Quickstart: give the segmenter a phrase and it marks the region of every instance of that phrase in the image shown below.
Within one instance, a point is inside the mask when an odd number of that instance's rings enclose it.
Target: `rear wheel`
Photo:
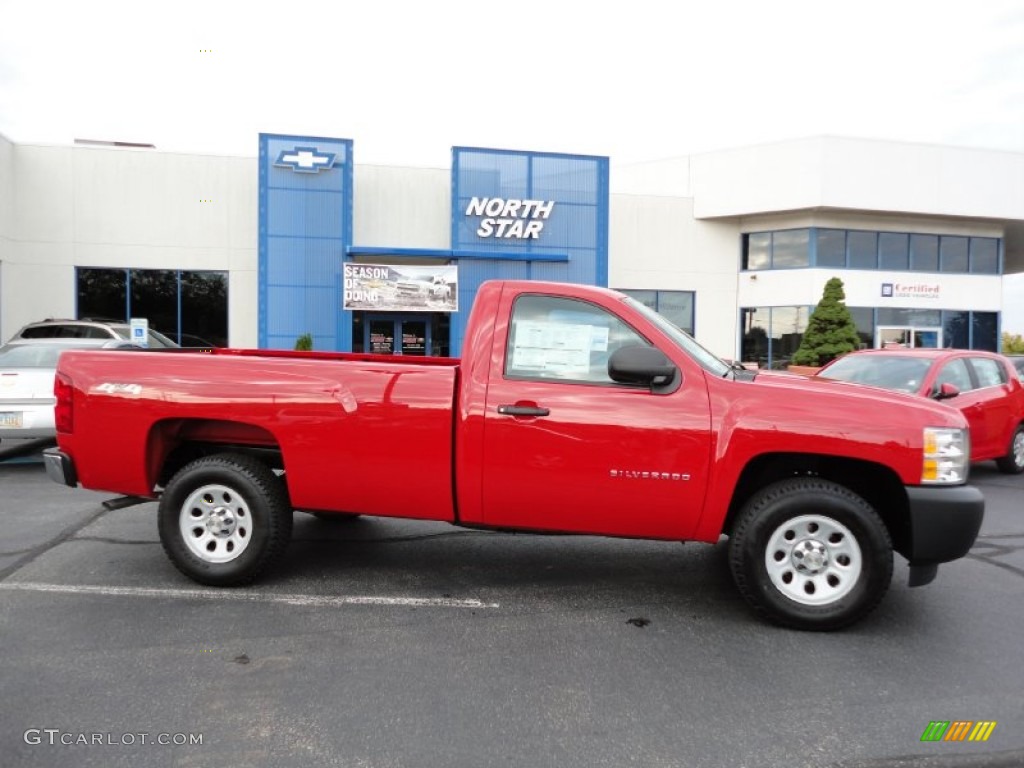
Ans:
[[[281,556],[291,535],[292,513],[284,484],[268,467],[256,460],[242,454],[220,454],[198,459],[186,465],[168,483],[159,503],[158,524],[162,546],[172,562],[181,572],[200,583],[217,586],[230,586],[248,583]]]
[[[1019,474],[1024,472],[1024,425],[1018,425],[1010,440],[1006,455],[996,460],[997,467],[1002,472],[1008,474]]]
[[[764,489],[747,503],[730,535],[729,560],[735,582],[742,595],[759,614],[779,625],[808,630],[833,630],[852,624],[872,611],[888,591],[893,569],[892,544],[886,527],[872,507],[860,497],[840,485],[820,479],[807,477],[782,481]]]

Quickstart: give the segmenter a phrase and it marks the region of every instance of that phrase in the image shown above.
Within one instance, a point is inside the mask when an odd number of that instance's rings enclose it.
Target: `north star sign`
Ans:
[[[554,207],[556,201],[472,197],[465,211],[466,216],[482,217],[476,232],[477,236],[483,238],[522,239],[538,239],[542,230]]]
[[[296,172],[311,173],[318,173],[321,169],[328,170],[334,165],[335,153],[321,153],[314,147],[296,147],[295,149],[281,151],[274,165],[289,167]]]

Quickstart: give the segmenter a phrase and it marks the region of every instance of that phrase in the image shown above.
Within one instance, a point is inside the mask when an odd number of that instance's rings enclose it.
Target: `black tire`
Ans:
[[[167,485],[159,503],[158,525],[161,542],[170,560],[183,574],[200,583],[215,586],[235,586],[250,583],[284,553],[291,535],[292,513],[285,485],[268,467],[257,460],[241,454],[219,454],[194,460],[177,472]]]
[[[839,629],[862,619],[880,603],[891,583],[893,565],[892,542],[884,523],[871,506],[859,496],[834,482],[805,476],[774,483],[753,496],[741,512],[729,538],[729,565],[740,593],[759,615],[777,624],[795,629],[824,631]]]
[[[1018,425],[1010,440],[1006,455],[996,460],[997,467],[1002,473],[1009,474],[1019,474],[1024,472],[1024,425]]]

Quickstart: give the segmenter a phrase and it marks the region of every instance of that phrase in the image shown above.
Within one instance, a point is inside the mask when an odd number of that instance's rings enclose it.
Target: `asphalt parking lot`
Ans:
[[[5,766],[350,766],[362,768],[481,766],[1008,766],[1024,764],[1024,477],[1005,477],[988,465],[976,465],[971,480],[985,491],[988,509],[982,536],[968,558],[942,567],[934,584],[910,590],[901,560],[888,598],[869,619],[842,633],[820,634],[787,631],[759,622],[730,583],[724,547],[467,531],[444,525],[366,518],[334,525],[297,513],[294,539],[283,564],[250,589],[219,590],[197,586],[174,570],[158,544],[154,504],[107,509],[108,496],[50,483],[38,464],[0,465],[0,638],[0,762]],[[995,721],[988,742],[921,742],[930,721]]]

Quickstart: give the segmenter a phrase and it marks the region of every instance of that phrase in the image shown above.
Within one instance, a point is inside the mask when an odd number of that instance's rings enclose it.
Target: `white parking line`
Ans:
[[[55,584],[28,582],[0,582],[0,590],[71,594],[85,594],[111,596],[239,601],[286,604],[290,605],[335,607],[353,605],[452,608],[500,608],[498,603],[486,603],[476,599],[396,597],[372,596],[334,596],[263,593],[223,589],[164,589],[154,588]]]

